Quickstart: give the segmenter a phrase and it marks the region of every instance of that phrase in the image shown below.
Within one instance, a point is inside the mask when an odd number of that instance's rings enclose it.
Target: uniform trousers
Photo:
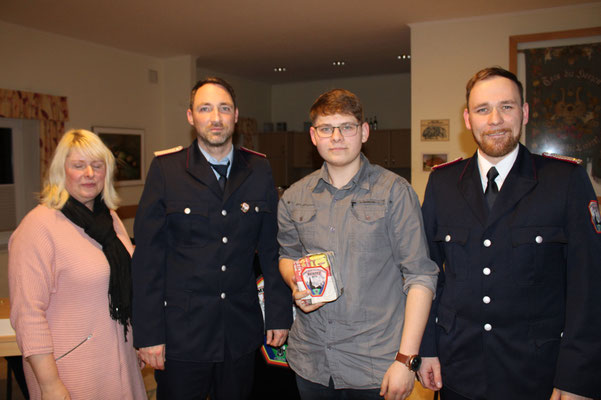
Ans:
[[[471,400],[470,398],[466,397],[463,396],[443,386],[440,391],[440,399],[443,400]]]
[[[251,352],[243,356],[235,359],[227,358],[222,362],[194,362],[174,360],[167,358],[164,370],[155,370],[155,377],[157,384],[157,400],[205,400],[209,394],[212,400],[242,400],[249,399],[253,386],[254,374],[255,352]]]

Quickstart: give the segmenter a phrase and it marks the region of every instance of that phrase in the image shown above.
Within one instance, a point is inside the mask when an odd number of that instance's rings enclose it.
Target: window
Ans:
[[[27,120],[0,118],[0,235],[0,246],[5,246],[10,235],[25,215],[38,204],[37,196],[41,188],[40,181],[39,124],[36,120]]]

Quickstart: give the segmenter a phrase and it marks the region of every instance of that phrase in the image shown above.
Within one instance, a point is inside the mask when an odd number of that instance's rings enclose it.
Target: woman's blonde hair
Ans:
[[[66,132],[59,142],[55,150],[40,197],[41,203],[50,208],[61,210],[70,195],[65,188],[65,181],[66,177],[65,168],[65,162],[71,151],[75,149],[79,151],[85,156],[94,160],[102,160],[105,164],[106,168],[106,172],[102,194],[102,198],[108,208],[113,209],[118,208],[119,198],[114,187],[113,180],[115,169],[115,158],[111,152],[97,135],[89,131],[81,129],[74,129]]]

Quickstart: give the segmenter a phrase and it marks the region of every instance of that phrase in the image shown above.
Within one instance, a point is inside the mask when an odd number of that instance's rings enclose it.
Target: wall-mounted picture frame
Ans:
[[[141,129],[93,126],[92,131],[97,134],[111,151],[115,157],[117,168],[115,179],[115,186],[143,185],[144,181],[144,130]]]
[[[423,171],[427,172],[431,171],[434,166],[448,162],[447,161],[447,154],[423,154]]]
[[[421,120],[420,127],[420,135],[421,141],[449,141],[449,133],[450,119],[441,119],[439,120]]]

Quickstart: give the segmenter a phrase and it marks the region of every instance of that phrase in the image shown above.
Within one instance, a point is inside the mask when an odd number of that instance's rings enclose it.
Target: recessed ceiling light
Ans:
[[[286,67],[274,67],[274,72],[286,72]]]
[[[334,66],[343,66],[345,65],[345,61],[335,61],[331,64]]]
[[[411,58],[412,57],[408,54],[404,54],[397,56],[397,59],[402,60],[406,60]]]

